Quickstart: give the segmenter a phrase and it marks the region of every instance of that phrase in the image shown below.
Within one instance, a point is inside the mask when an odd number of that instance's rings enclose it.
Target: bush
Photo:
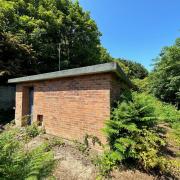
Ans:
[[[43,144],[43,145],[30,151],[29,150],[24,148],[24,141],[19,140],[19,130],[15,129],[7,131],[5,131],[0,134],[0,177],[3,179],[16,179],[20,180],[29,179],[38,179],[49,176],[50,175],[55,163],[54,160],[53,156],[53,152],[51,150],[47,150],[47,145]]]
[[[132,79],[133,84],[135,85],[138,90],[138,91],[142,92],[146,92],[149,93],[150,91],[150,82],[149,77],[150,76],[146,77],[143,79],[135,78],[137,79]]]
[[[151,170],[157,167],[161,171],[166,171],[166,169],[161,167],[165,166],[161,160],[162,159],[166,159],[166,166],[168,161],[161,153],[161,150],[166,144],[165,140],[160,137],[158,125],[159,122],[163,122],[163,118],[167,122],[176,121],[178,116],[178,112],[171,117],[171,113],[175,111],[171,106],[166,106],[158,101],[153,96],[143,93],[132,92],[132,93],[121,97],[121,101],[117,105],[117,107],[112,110],[111,118],[106,122],[106,126],[104,129],[111,149],[108,156],[106,152],[101,159],[101,169],[102,174],[106,174],[108,172],[116,165],[120,163],[132,163],[132,162],[145,170]],[[164,112],[165,108],[169,111]],[[104,170],[102,170],[102,166]]]
[[[93,162],[97,167],[98,165],[99,171],[99,176],[100,178],[104,177],[108,177],[113,168],[117,166],[118,162],[122,160],[121,157],[120,157],[118,152],[112,151],[105,151],[103,155],[101,156],[97,156],[93,161]]]
[[[39,127],[35,124],[30,125],[32,126],[27,126],[25,130],[27,137],[32,138],[36,137],[37,136],[44,131],[41,130],[43,129],[39,129]]]
[[[160,157],[159,160],[159,168],[169,176],[178,177],[180,177],[180,160],[176,159],[169,159],[162,157]],[[173,178],[176,179],[180,179],[178,178]]]

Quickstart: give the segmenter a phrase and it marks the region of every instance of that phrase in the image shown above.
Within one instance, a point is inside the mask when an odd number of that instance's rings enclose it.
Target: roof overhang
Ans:
[[[71,69],[59,71],[54,72],[46,73],[35,75],[28,76],[17,78],[10,79],[9,78],[8,83],[21,83],[28,82],[39,81],[55,79],[67,77],[79,76],[84,75],[96,74],[112,72],[114,73],[122,80],[127,84],[132,87],[133,85],[129,79],[120,67],[116,62],[112,62],[110,63],[100,64],[96,65],[83,67]]]

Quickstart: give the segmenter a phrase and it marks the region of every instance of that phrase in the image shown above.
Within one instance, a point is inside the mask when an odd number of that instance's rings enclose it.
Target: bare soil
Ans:
[[[57,165],[55,169],[53,174],[56,179],[59,180],[96,180],[98,176],[98,171],[97,169],[91,161],[93,155],[94,156],[95,155],[93,151],[89,153],[89,155],[78,150],[78,148],[74,146],[72,142],[66,142],[64,146],[61,146],[53,148],[55,158],[57,161]],[[112,172],[111,177],[106,179],[119,180],[152,180],[157,179],[159,178],[153,176],[146,173],[141,172],[137,170],[133,171],[134,170],[119,170],[117,169]],[[34,148],[40,145],[44,142],[48,141],[53,137],[46,134],[44,135],[38,136],[28,143],[28,148]]]

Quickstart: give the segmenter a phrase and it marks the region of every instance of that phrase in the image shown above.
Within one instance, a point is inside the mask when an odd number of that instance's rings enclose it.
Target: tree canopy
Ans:
[[[11,34],[19,39],[19,41],[28,46],[31,46],[35,53],[35,56],[37,60],[36,65],[39,72],[44,72],[58,70],[58,43],[60,43],[61,49],[61,65],[62,69],[71,68],[82,66],[90,65],[99,63],[101,50],[100,45],[100,41],[99,39],[101,34],[98,29],[96,24],[90,17],[89,12],[84,12],[77,1],[73,2],[70,0],[35,0],[0,0],[0,28],[1,32],[11,32]]]
[[[123,59],[119,58],[121,59],[117,59],[128,69],[127,74],[131,79],[137,78],[139,79],[143,79],[148,76],[148,72],[146,68],[141,64],[134,61]]]
[[[119,63],[123,70],[127,73],[130,78],[139,78],[141,79],[147,76],[147,70],[140,64],[132,61],[121,59],[116,59],[111,56],[105,48],[101,46],[100,39],[101,34],[95,22],[90,16],[89,12],[84,11],[77,1],[67,0],[0,0],[0,42],[1,46],[0,71],[7,71],[12,77],[17,76],[33,74],[54,71],[58,70],[59,65],[58,54],[58,45],[60,45],[61,69],[73,68],[96,64],[115,61]],[[12,63],[14,68],[12,70]]]
[[[170,103],[175,104],[179,107],[180,97],[180,44],[178,39],[177,38],[176,44],[172,46],[163,48],[163,49],[160,55],[156,60],[155,67],[154,65],[154,70],[151,75],[150,77],[151,81],[151,86],[153,94],[160,99],[166,102]]]
[[[30,45],[23,44],[17,37],[9,33],[1,33],[0,31],[0,80],[3,81],[5,77],[10,77],[21,76],[25,74],[29,75],[37,72],[36,63],[35,53]]]

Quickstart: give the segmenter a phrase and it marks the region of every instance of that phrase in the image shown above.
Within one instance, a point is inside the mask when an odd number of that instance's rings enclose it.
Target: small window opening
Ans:
[[[37,115],[37,124],[38,126],[42,126],[43,122],[43,115]]]

